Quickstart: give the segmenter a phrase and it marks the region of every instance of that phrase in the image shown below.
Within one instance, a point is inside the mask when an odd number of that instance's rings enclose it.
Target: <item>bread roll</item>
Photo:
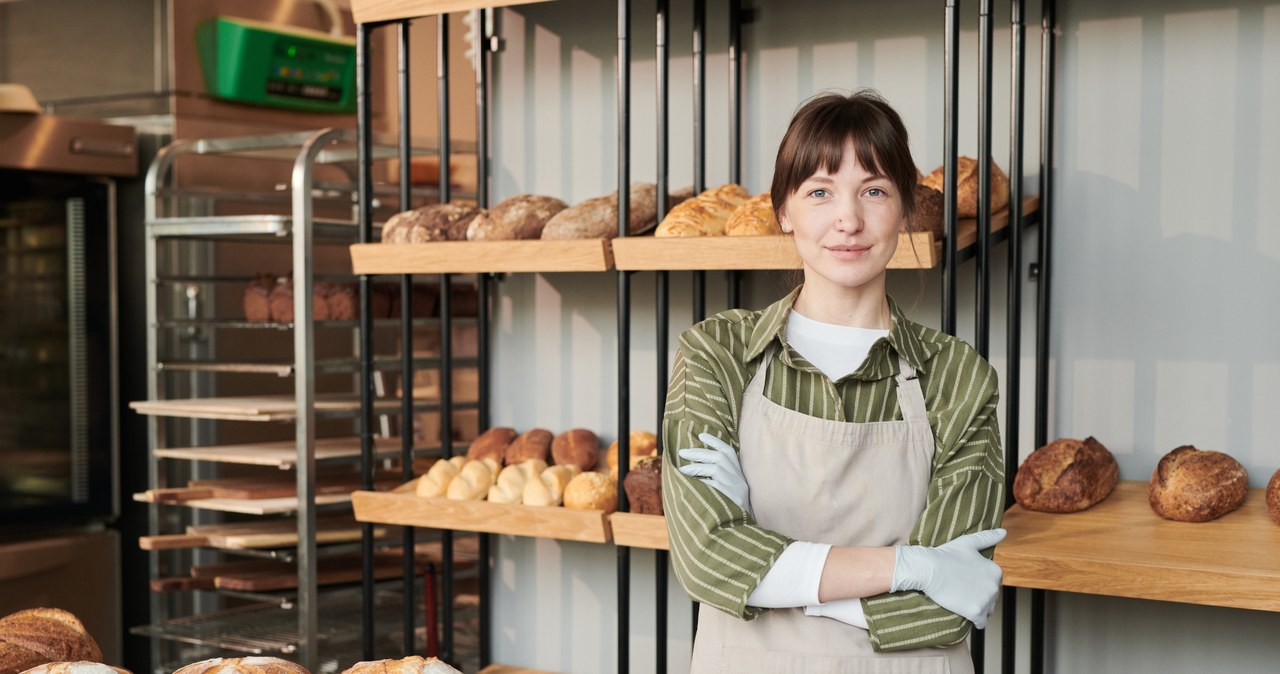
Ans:
[[[624,488],[627,495],[630,513],[663,515],[661,470],[662,460],[660,456],[643,457],[628,473],[624,481]]]
[[[1026,509],[1045,512],[1066,513],[1084,510],[1105,499],[1116,486],[1118,479],[1118,466],[1112,454],[1092,436],[1083,441],[1067,438],[1058,439],[1030,454],[1018,470],[1013,487],[1014,498]]]
[[[962,155],[957,162],[957,193],[956,198],[957,218],[973,218],[977,216],[978,184],[978,163],[976,159]],[[1008,178],[996,163],[991,161],[991,196],[990,209],[993,213],[1008,206],[1009,199],[1009,183]],[[944,164],[936,169],[928,176],[923,179],[923,184],[940,192],[944,192]]]
[[[539,474],[538,479],[530,479],[526,483],[522,498],[524,505],[543,506],[556,506],[561,504],[565,488],[572,478],[581,472],[575,465],[557,465],[548,467]]]
[[[1148,496],[1151,508],[1160,516],[1172,520],[1190,522],[1202,522],[1215,519],[1235,510],[1243,504],[1248,489],[1248,477],[1244,466],[1228,455],[1214,451],[1201,451],[1192,446],[1182,446],[1171,451],[1160,460],[1150,480]]]
[[[1273,475],[1268,484],[1265,491],[1265,498],[1268,514],[1271,519],[1278,524],[1280,524],[1280,470],[1277,470]]]
[[[778,235],[783,233],[779,224],[773,207],[770,192],[764,192],[744,202],[733,211],[725,225],[725,234],[731,236]]]
[[[446,495],[449,484],[458,474],[467,461],[465,457],[455,456],[448,460],[439,460],[434,463],[425,475],[419,477],[416,486],[416,492],[418,496],[429,497],[440,497]]]
[[[466,455],[467,459],[476,460],[488,458],[494,460],[498,465],[502,464],[507,446],[516,438],[517,434],[513,428],[505,427],[493,427],[478,436],[469,446]]]
[[[348,283],[329,283],[329,290],[325,296],[325,302],[328,313],[328,320],[347,321],[356,319],[359,312],[359,304],[355,286]],[[375,313],[374,318],[382,317]],[[386,307],[389,309],[389,302]],[[377,307],[375,302],[375,312]]]
[[[342,674],[462,674],[460,671],[434,657],[426,658],[419,656],[411,656],[398,660],[384,660],[360,662],[345,670]]]
[[[496,476],[492,459],[486,460],[468,460],[456,476],[449,483],[446,493],[447,498],[453,500],[480,500],[485,498]]]
[[[657,437],[652,433],[645,431],[630,431],[629,436],[629,452],[631,456],[629,468],[635,466],[641,459],[655,455],[657,447]],[[618,443],[616,439],[609,447],[606,453],[606,463],[609,469],[610,477],[616,480],[618,473]]]
[[[687,200],[672,208],[656,231],[654,236],[661,237],[714,236],[723,235],[730,216],[736,208],[750,199],[749,193],[738,184],[727,184],[716,188],[706,190],[695,199]]]
[[[269,274],[261,274],[248,283],[244,291],[243,307],[246,320],[250,322],[266,322],[271,320],[270,299],[270,294],[276,283],[276,276]]]
[[[21,674],[131,674],[128,670],[123,669],[96,662],[76,661],[78,662],[53,662],[40,665],[27,670]],[[1,663],[0,668],[5,667]]]
[[[37,665],[52,662],[99,661],[103,658],[99,647],[76,616],[64,610],[53,608],[34,608],[16,612],[0,619],[0,643],[5,645],[0,652],[0,663],[14,662],[19,664],[11,671],[18,672]],[[30,652],[39,655],[38,661],[31,662]]]
[[[589,199],[560,211],[548,221],[541,234],[542,240],[556,240],[606,238],[611,239],[617,236],[618,224],[617,192],[610,195]],[[652,183],[633,183],[629,189],[628,234],[639,234],[649,230],[656,224],[656,186]]]
[[[572,465],[583,471],[595,470],[599,460],[599,440],[595,433],[586,429],[573,429],[555,437],[551,449],[555,465]]]
[[[551,217],[568,207],[565,202],[554,197],[528,194],[524,194],[509,198],[475,217],[470,223],[466,233],[467,240],[503,240],[538,239]]]
[[[490,487],[487,501],[498,503],[507,503],[518,504],[522,503],[525,485],[531,479],[536,479],[547,467],[546,462],[536,459],[529,459],[521,463],[509,465],[501,470],[494,485]]]
[[[294,286],[291,278],[285,278],[277,283],[272,289],[269,296],[269,307],[272,320],[280,322],[294,322]],[[325,297],[329,290],[327,284],[321,283],[313,284],[312,292],[313,320],[328,320],[328,311]]]
[[[517,464],[529,459],[535,459],[545,462],[550,459],[549,451],[554,436],[548,429],[536,428],[525,432],[513,440],[506,448],[504,458],[506,464]]]
[[[257,656],[259,657],[227,658],[214,658],[187,665],[175,671],[174,674],[310,674],[307,669],[295,663],[278,658]]]
[[[602,510],[609,514],[617,510],[617,493],[616,482],[602,473],[592,471],[581,473],[570,480],[564,490],[564,504],[566,508],[579,509]]]
[[[922,184],[916,184],[914,194],[914,211],[909,221],[904,221],[905,231],[911,231],[932,232],[936,238],[944,235],[943,208],[943,196],[940,191]]]

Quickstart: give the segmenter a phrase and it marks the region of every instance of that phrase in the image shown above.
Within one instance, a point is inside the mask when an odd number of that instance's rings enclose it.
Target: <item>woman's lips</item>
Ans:
[[[825,247],[834,257],[841,260],[856,260],[865,256],[870,249],[870,246],[860,245],[832,245]]]

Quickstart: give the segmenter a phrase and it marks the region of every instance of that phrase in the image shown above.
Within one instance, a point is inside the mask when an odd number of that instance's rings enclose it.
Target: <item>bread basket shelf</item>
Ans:
[[[486,501],[468,501],[416,496],[412,481],[390,492],[356,491],[351,495],[357,521],[375,523],[544,538],[595,543],[608,543],[611,539],[608,517],[604,511],[493,503]]]
[[[572,272],[599,272],[613,268],[612,252],[606,239],[583,239],[579,240],[447,241],[411,244],[354,244],[350,247],[354,274],[417,274],[440,273],[465,274],[477,273]]]
[[[1006,512],[1003,525],[1009,532],[1005,541],[996,548],[995,560],[1004,568],[1004,584],[1010,586],[1280,612],[1280,528],[1267,517],[1264,489],[1251,489],[1242,508],[1205,524],[1163,520],[1149,508],[1146,482],[1122,481],[1108,498],[1088,510],[1070,514],[1033,513],[1016,504]]]
[[[137,401],[130,403],[130,408],[141,414],[156,416],[262,422],[291,421],[297,418],[297,401],[290,395],[264,395],[260,396]],[[314,410],[318,416],[340,416],[357,414],[360,410],[360,399],[339,395],[316,395]],[[380,414],[396,414],[400,408],[400,400],[387,398],[374,401],[374,411]],[[426,411],[436,411],[439,406],[436,402],[414,400],[415,410]],[[477,403],[455,401],[453,405],[454,410],[475,408]]]
[[[610,515],[610,524],[614,542],[620,546],[661,550],[669,550],[669,541],[665,518],[660,515],[625,513],[618,512]]]

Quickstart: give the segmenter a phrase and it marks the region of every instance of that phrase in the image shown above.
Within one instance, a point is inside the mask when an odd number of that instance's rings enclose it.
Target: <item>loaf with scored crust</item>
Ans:
[[[1154,512],[1167,519],[1188,522],[1204,522],[1218,518],[1237,509],[1243,504],[1248,488],[1247,472],[1243,465],[1228,455],[1220,452],[1199,450],[1192,445],[1177,447],[1161,459],[1151,477],[1148,493],[1149,503]]]
[[[173,674],[310,674],[306,668],[298,664],[275,657],[258,656],[254,657],[228,658],[214,658],[190,664],[176,670]]]
[[[741,185],[731,183],[704,191],[695,198],[684,201],[672,208],[654,233],[657,237],[723,236],[730,217],[737,208],[752,197]]]
[[[0,672],[15,674],[37,665],[51,662],[100,661],[103,656],[96,642],[75,615],[63,610],[54,608],[35,608],[16,612],[0,619]]]
[[[956,174],[957,178],[956,200],[957,218],[975,218],[978,212],[978,163],[976,159],[962,155],[957,160]],[[991,188],[990,211],[994,213],[1006,207],[1009,201],[1009,179],[996,163],[991,161]],[[937,168],[920,182],[925,185],[940,192],[944,192],[944,165]]]
[[[360,662],[345,670],[342,674],[462,674],[460,671],[434,657],[426,658],[419,656],[411,656],[398,660],[384,660]]]
[[[1026,509],[1045,512],[1066,513],[1084,510],[1105,499],[1118,483],[1118,466],[1113,456],[1102,444],[1091,436],[1082,441],[1070,438],[1058,439],[1032,452],[1018,469],[1013,486],[1014,498]]]

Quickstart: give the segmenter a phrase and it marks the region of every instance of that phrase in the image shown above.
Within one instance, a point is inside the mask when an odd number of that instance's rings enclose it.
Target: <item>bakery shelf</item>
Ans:
[[[605,239],[582,239],[578,240],[460,241],[447,241],[411,244],[354,244],[350,247],[354,274],[393,274],[466,273],[577,272],[605,271],[613,268],[613,259],[609,241]]]
[[[153,323],[151,327],[190,329],[238,329],[290,331],[296,326],[294,322],[266,321],[251,321],[240,319],[200,319],[166,318]],[[360,328],[357,320],[342,321],[325,320],[314,322],[313,327],[319,329]],[[374,320],[374,328],[400,328],[401,318],[385,318]],[[415,318],[412,322],[414,327],[425,327],[439,324],[438,318]],[[450,319],[453,324],[475,322],[475,317],[455,316]]]
[[[1029,511],[1016,504],[1006,512],[1003,525],[1008,531],[1007,539],[996,548],[995,560],[1003,567],[1007,586],[1273,611],[1280,611],[1280,528],[1267,517],[1264,489],[1250,489],[1243,507],[1218,519],[1203,523],[1172,522],[1159,517],[1149,508],[1146,482],[1121,482],[1108,498],[1086,511],[1070,514],[1053,514]]]
[[[585,542],[606,543],[611,539],[607,514],[600,510],[578,510],[558,506],[550,507],[492,503],[487,501],[465,501],[440,498],[419,497],[414,492],[414,483],[410,482],[390,492],[357,491],[351,494],[356,520],[364,522],[533,537]]]
[[[188,525],[184,534],[139,537],[139,547],[144,550],[185,549],[204,547],[230,550],[279,548],[298,545],[297,519],[276,519],[229,523]],[[326,545],[359,541],[362,536],[362,525],[352,519],[350,515],[334,515],[316,518],[315,537],[317,545]],[[390,531],[386,526],[373,527],[374,538],[384,538]]]
[[[274,375],[278,377],[288,377],[294,374],[295,362],[290,360],[245,362],[168,360],[157,362],[157,368],[161,370],[191,372],[258,374]],[[314,373],[321,374],[358,372],[360,364],[359,359],[355,358],[318,360],[313,363]],[[377,356],[373,360],[374,369],[384,371],[399,371],[401,364],[401,359],[398,355]],[[439,369],[441,361],[438,357],[420,357],[414,359],[414,370],[426,368]],[[478,362],[476,358],[453,358],[452,362],[456,368],[477,366]]]
[[[355,23],[369,23],[413,18],[448,13],[542,2],[547,0],[352,0],[351,7]]]
[[[615,238],[611,244],[616,269],[624,270],[759,270],[800,269],[801,262],[792,237],[783,235],[756,236],[691,237],[660,238],[649,236]],[[942,240],[927,232],[904,232],[899,235],[898,247],[888,266],[892,269],[932,269],[942,264]],[[963,219],[957,222],[957,249],[963,259],[966,252],[972,250],[977,238],[977,219]],[[992,231],[995,242],[1007,238],[1008,211],[1003,210],[992,216]],[[1023,225],[1027,226],[1038,219],[1039,197],[1030,197],[1023,200]]]
[[[288,440],[246,444],[154,449],[153,455],[160,458],[267,466],[283,469],[292,469],[297,461],[296,441]],[[361,449],[361,438],[353,437],[317,438],[315,446],[315,458],[319,460],[354,459],[359,457]],[[400,451],[400,438],[374,437],[374,452],[376,456],[398,456]]]
[[[294,420],[297,415],[296,399],[289,395],[263,395],[247,397],[226,397],[138,401],[130,403],[130,408],[143,415],[189,418],[268,422]],[[336,416],[357,414],[360,410],[360,402],[358,398],[340,394],[336,395],[317,395],[315,399],[315,411],[318,416]],[[374,401],[374,411],[381,414],[395,414],[401,409],[399,399],[385,398]],[[415,400],[414,409],[421,411],[438,411],[439,403]],[[476,408],[476,403],[454,401],[453,410]]]
[[[661,550],[669,550],[668,534],[664,516],[658,515],[627,513],[620,512],[609,515],[610,526],[614,542],[620,546]]]
[[[163,505],[183,506],[195,509],[253,515],[290,515],[296,513],[299,507],[298,496],[287,497],[252,499],[208,498],[167,503]],[[312,505],[319,511],[323,511],[324,507],[345,505],[351,502],[351,494],[328,494],[315,496]],[[133,494],[133,501],[147,503],[157,503],[144,492]]]
[[[282,242],[288,242],[293,226],[293,218],[287,215],[269,214],[252,215],[192,217],[162,217],[149,221],[147,229],[148,235],[157,238],[173,237],[200,238],[278,239]],[[316,241],[349,242],[358,238],[357,224],[353,221],[313,218],[313,236]],[[381,225],[375,224],[375,236]]]

